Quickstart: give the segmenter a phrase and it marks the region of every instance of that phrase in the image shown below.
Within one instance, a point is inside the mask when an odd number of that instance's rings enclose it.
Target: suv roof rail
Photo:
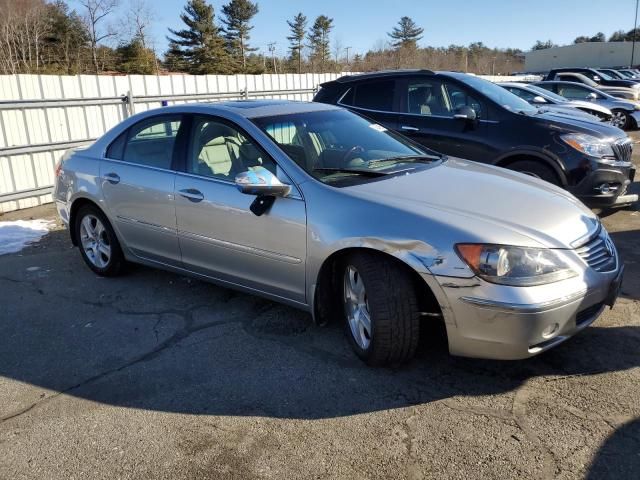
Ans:
[[[346,83],[352,81],[364,79],[396,75],[411,74],[421,73],[424,74],[430,74],[432,75],[436,73],[432,70],[426,69],[398,69],[394,70],[386,70],[371,72],[362,73],[351,75],[346,75],[338,78],[330,82],[325,82],[328,83],[336,82],[339,83]]]

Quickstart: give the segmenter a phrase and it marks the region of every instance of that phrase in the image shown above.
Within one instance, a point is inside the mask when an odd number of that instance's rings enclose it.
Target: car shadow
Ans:
[[[625,265],[625,274],[620,294],[621,298],[626,298],[634,300],[640,300],[640,252],[637,247],[640,243],[640,229],[635,230],[615,232],[609,232],[610,236],[617,248],[621,258]]]
[[[588,480],[613,480],[638,478],[640,471],[640,418],[629,422],[615,430],[607,439],[597,452],[585,478]]]
[[[69,248],[65,232],[54,232],[44,244],[35,246],[21,255],[0,256],[0,311],[4,319],[0,324],[0,376],[46,389],[43,398],[60,392],[100,403],[130,408],[200,415],[266,416],[275,418],[318,419],[347,416],[423,404],[457,396],[487,396],[514,391],[529,379],[541,376],[585,376],[632,369],[640,366],[637,346],[640,339],[640,327],[590,327],[562,345],[537,357],[515,363],[450,357],[438,329],[426,329],[418,358],[402,368],[369,368],[356,358],[345,340],[342,327],[336,323],[324,328],[314,326],[306,313],[259,298],[165,272],[134,266],[126,276],[110,280],[94,276],[84,265],[76,249]],[[4,418],[18,414],[33,400],[16,396],[19,409],[0,412]]]

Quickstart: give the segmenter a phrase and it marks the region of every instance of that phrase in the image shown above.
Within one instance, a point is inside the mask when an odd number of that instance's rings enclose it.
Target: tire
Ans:
[[[560,182],[557,175],[553,169],[540,161],[532,160],[520,160],[512,163],[508,164],[506,168],[544,180],[557,186],[560,186]]]
[[[611,124],[623,130],[631,129],[632,121],[631,117],[626,111],[617,109],[612,111],[613,117],[612,115]]]
[[[357,356],[370,366],[393,366],[401,364],[413,358],[419,343],[420,329],[420,314],[415,285],[405,270],[391,259],[365,253],[357,253],[348,257],[344,263],[338,289],[343,298],[346,334]],[[364,310],[369,321],[369,329],[360,328],[366,321],[357,322],[356,317],[362,319]],[[354,281],[363,288],[362,295],[355,293]],[[354,314],[356,308],[362,309],[360,314]],[[358,301],[349,300],[359,296]]]
[[[114,231],[107,218],[100,209],[92,205],[86,205],[81,207],[76,216],[74,228],[81,255],[88,267],[95,273],[100,276],[110,277],[119,275],[123,270],[125,263],[124,255]]]

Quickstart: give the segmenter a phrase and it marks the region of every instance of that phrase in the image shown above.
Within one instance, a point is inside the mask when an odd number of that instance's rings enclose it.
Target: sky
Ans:
[[[259,12],[254,18],[250,44],[267,53],[267,43],[276,42],[276,53],[284,56],[287,52],[289,30],[286,21],[301,11],[308,17],[309,28],[316,16],[324,14],[334,19],[334,28],[331,37],[332,43],[337,41],[344,47],[351,47],[349,54],[362,53],[388,39],[387,34],[402,16],[410,16],[424,31],[420,46],[447,46],[451,44],[467,45],[478,40],[490,47],[530,49],[536,40],[552,40],[558,44],[569,44],[579,35],[593,35],[602,30],[607,36],[619,29],[627,31],[633,28],[636,0],[434,0],[258,0]],[[179,16],[187,0],[146,0],[156,16],[152,33],[157,53],[166,51],[168,28],[180,29],[183,25]],[[209,0],[218,16],[226,0]],[[120,0],[120,20],[124,15],[128,0]],[[71,8],[82,10],[76,0],[70,0]]]

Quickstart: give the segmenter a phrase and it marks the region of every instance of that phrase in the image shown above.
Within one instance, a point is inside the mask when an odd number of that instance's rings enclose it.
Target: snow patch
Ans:
[[[38,219],[34,220],[0,221],[0,255],[18,252],[31,243],[39,241],[56,223],[51,220]]]

